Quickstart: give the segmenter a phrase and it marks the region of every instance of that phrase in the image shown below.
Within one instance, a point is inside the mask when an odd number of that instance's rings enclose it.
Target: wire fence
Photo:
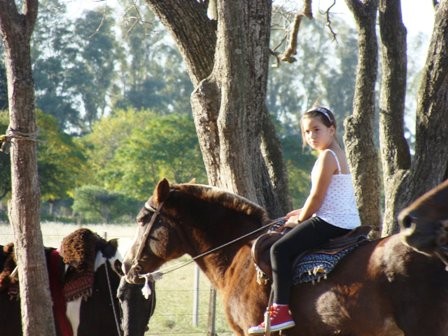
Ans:
[[[161,279],[156,282],[156,295],[157,301],[155,311],[148,325],[149,329],[144,336],[193,335],[222,336],[230,336],[232,333],[226,321],[221,303],[214,290],[205,276],[194,263],[187,263],[189,257],[184,257],[171,263],[186,264],[175,271],[167,274]],[[41,228],[44,245],[50,247],[59,247],[63,238],[77,229],[85,227],[108,239],[117,238],[130,240],[134,237],[136,228],[132,225],[127,224],[119,225],[85,225],[50,223],[41,223]],[[7,224],[0,224],[0,246],[14,241],[14,235],[11,227]]]

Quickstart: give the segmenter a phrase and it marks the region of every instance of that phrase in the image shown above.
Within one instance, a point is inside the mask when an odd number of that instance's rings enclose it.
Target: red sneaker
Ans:
[[[292,318],[288,305],[279,305],[275,304],[270,307],[269,308],[270,326],[269,331],[277,331],[293,327],[296,325]],[[266,330],[265,322],[263,322],[257,326],[251,327],[247,330],[249,334],[265,334]]]

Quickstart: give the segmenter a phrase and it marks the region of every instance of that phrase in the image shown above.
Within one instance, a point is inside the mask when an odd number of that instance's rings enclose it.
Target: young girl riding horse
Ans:
[[[320,153],[311,172],[312,187],[303,207],[292,211],[286,215],[287,221],[285,225],[293,228],[272,246],[270,251],[273,275],[273,305],[269,307],[270,331],[277,331],[293,327],[295,323],[292,317],[288,306],[292,281],[292,262],[294,257],[307,250],[315,248],[331,239],[345,234],[361,224],[355,200],[354,189],[345,153],[337,141],[336,132],[336,122],[333,114],[328,108],[317,106],[305,112],[301,120],[302,139],[313,149]],[[265,322],[248,329],[249,334],[258,334],[265,333]]]

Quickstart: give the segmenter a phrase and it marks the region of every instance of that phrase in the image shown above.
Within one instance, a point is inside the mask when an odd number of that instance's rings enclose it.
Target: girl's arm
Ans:
[[[303,208],[299,209],[298,213],[289,217],[288,222],[301,222],[311,217],[321,206],[327,191],[333,175],[337,170],[337,164],[335,159],[331,153],[327,150],[320,153],[315,169],[316,170],[312,177],[312,185],[310,193],[305,202]]]

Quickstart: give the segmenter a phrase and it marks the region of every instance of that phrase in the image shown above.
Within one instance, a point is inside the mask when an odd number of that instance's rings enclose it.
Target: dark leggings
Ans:
[[[330,239],[343,235],[349,232],[350,230],[337,227],[324,221],[318,217],[313,217],[299,224],[272,245],[270,251],[273,275],[274,293],[273,302],[279,304],[289,304],[290,291],[292,284],[292,263],[295,257],[304,251],[318,247]]]

